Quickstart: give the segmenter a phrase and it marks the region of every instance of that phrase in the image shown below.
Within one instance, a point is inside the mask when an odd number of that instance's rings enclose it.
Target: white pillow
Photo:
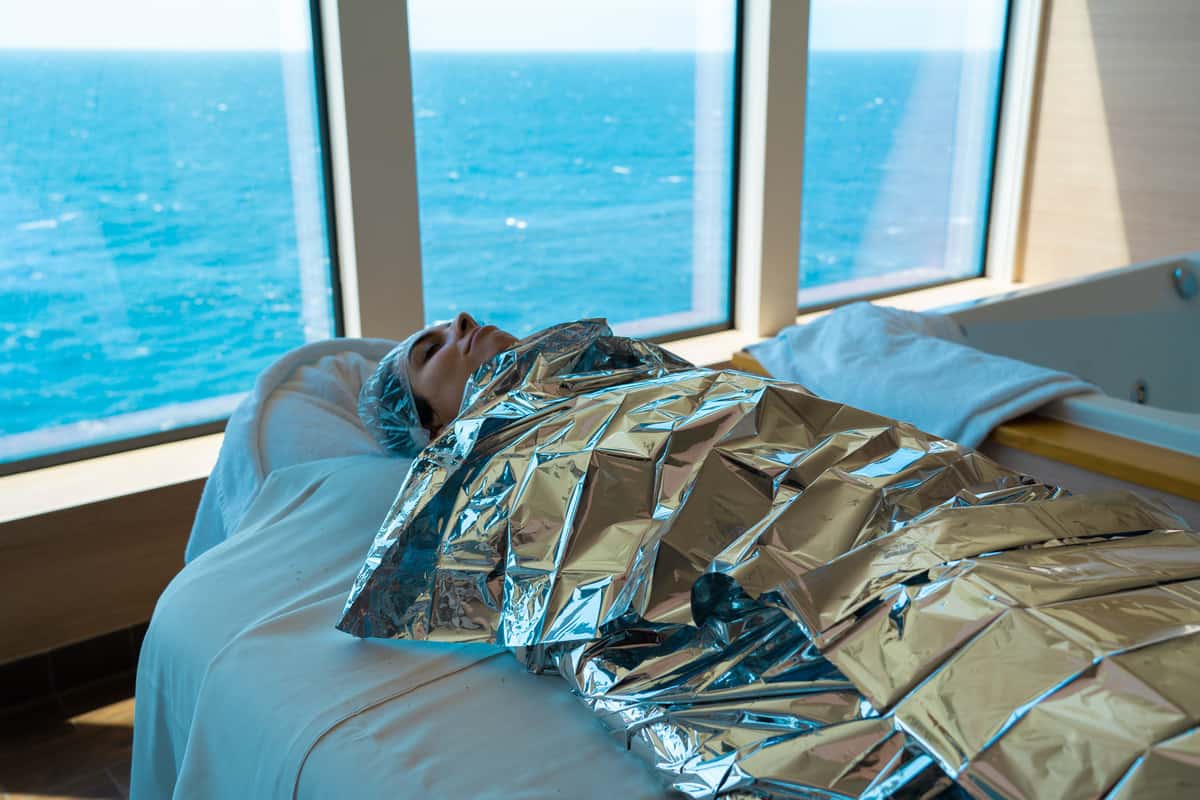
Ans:
[[[379,359],[369,358],[357,352],[344,352],[323,357],[317,363],[298,367],[290,378],[275,389],[263,405],[259,436],[259,445],[264,473],[268,474],[274,470],[319,459],[359,455],[388,455],[386,451],[363,426],[357,412],[358,395],[362,385],[375,369]]]
[[[259,374],[250,393],[240,402],[228,421],[218,460],[205,485],[184,556],[187,563],[225,539],[236,527],[270,471],[316,460],[364,454],[386,455],[357,417],[357,398],[361,385],[396,342],[382,339],[334,339],[308,343],[283,355]]]

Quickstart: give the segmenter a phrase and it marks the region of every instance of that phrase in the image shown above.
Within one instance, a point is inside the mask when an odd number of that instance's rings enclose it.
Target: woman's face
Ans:
[[[413,393],[427,402],[432,412],[433,434],[458,415],[467,380],[476,369],[495,355],[516,343],[516,337],[491,325],[480,326],[469,314],[461,313],[452,322],[428,328],[419,336],[409,353],[408,375]]]

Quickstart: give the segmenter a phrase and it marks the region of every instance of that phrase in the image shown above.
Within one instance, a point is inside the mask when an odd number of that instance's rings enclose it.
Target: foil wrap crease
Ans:
[[[695,368],[653,344],[613,336],[600,320],[548,328],[489,362],[471,379],[459,418],[416,460],[356,580],[338,627],[359,636],[493,642],[513,648],[532,670],[557,670],[576,694],[679,792],[692,797],[927,797],[1034,798],[1196,796],[1200,783],[1200,543],[1171,512],[1131,493],[1068,494],[902,423],[815,397],[797,385],[737,372]]]

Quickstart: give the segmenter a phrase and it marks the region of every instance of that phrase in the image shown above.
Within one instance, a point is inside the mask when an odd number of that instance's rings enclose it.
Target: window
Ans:
[[[465,310],[520,335],[566,319],[603,315],[623,334],[649,335],[730,324],[736,3],[608,2],[413,0],[409,7],[425,315],[429,323]]]
[[[0,0],[0,344],[0,464],[22,461],[223,419],[264,366],[292,347],[337,333],[309,5],[302,0],[250,3],[225,10],[200,0],[26,1]]]
[[[263,367],[291,346],[340,332],[393,337],[465,309],[520,334],[573,316],[607,316],[621,333],[659,336],[737,327],[745,335],[769,335],[794,318],[794,298],[807,307],[980,273],[1009,5],[1001,0],[810,0],[794,3],[520,0],[411,0],[406,4],[321,3],[329,27],[334,173],[340,200],[340,232],[347,235],[345,329],[331,269],[334,262],[309,4],[296,0],[234,4],[237,25],[215,4],[198,0],[0,2],[0,473],[38,457],[222,419]],[[413,111],[416,147],[405,114],[376,113],[397,105]],[[734,216],[745,262],[733,267]]]
[[[804,307],[982,274],[1008,4],[1002,0],[905,0],[812,0],[801,232],[799,306]]]

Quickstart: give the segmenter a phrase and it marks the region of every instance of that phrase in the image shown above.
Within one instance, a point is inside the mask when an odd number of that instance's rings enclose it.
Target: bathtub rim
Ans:
[[[1159,269],[1166,270],[1182,266],[1200,272],[1200,249],[1164,258],[1153,259],[1088,274],[1068,277],[1042,283],[1015,286],[1004,292],[952,303],[929,309],[932,312],[954,317],[961,327],[972,322],[981,321],[973,319],[977,314],[985,316],[996,305],[1020,299],[1058,293],[1087,284],[1095,284],[1120,279],[1134,273]]]
[[[1135,403],[1098,392],[1067,397],[1052,402],[1036,410],[1037,415],[1177,452],[1200,459],[1200,414],[1179,411]]]

